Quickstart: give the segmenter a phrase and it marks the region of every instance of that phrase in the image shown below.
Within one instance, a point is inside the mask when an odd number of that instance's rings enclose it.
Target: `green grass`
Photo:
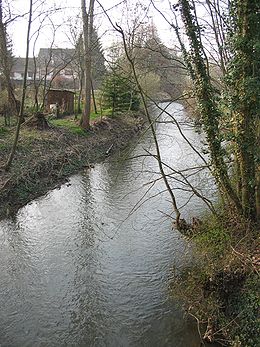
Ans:
[[[85,130],[80,127],[79,122],[81,115],[78,115],[77,119],[76,120],[74,114],[70,116],[65,118],[51,119],[49,121],[52,125],[68,129],[71,133],[76,134],[82,136],[86,136],[87,134]],[[90,119],[91,123],[93,121],[100,120],[101,118],[101,113],[99,112],[96,114],[95,112],[91,112]],[[102,110],[102,117],[109,116],[111,116],[113,110],[109,109],[104,109],[106,110]]]
[[[50,121],[51,124],[58,127],[67,128],[71,133],[83,136],[87,135],[86,134],[86,132],[82,129],[78,123],[78,121],[74,119],[74,116],[70,118],[52,119]]]
[[[102,113],[103,118],[104,116],[108,116],[108,117],[112,116],[112,108],[106,108],[108,109],[104,109],[103,108]],[[99,110],[98,112],[99,118],[101,115],[100,111]]]
[[[90,120],[93,121],[97,120],[101,118],[101,115],[99,111],[97,114],[95,112],[91,112],[90,116]]]
[[[108,117],[112,116],[112,109],[104,109],[103,109],[101,114],[101,112],[99,109],[97,113],[96,113],[92,111],[90,115],[90,120],[93,121],[101,119],[101,117]],[[81,115],[82,114],[78,114],[77,116],[79,120],[81,116]]]

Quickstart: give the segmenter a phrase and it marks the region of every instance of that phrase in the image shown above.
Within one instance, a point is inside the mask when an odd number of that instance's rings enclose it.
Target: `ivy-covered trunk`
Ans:
[[[231,3],[230,12],[233,23],[233,34],[231,38],[232,59],[229,65],[227,82],[232,101],[230,106],[235,115],[235,125],[236,131],[235,135],[238,151],[238,158],[240,166],[241,178],[241,195],[243,211],[246,218],[256,220],[256,213],[259,196],[259,173],[257,173],[259,165],[259,149],[256,147],[258,134],[257,130],[259,121],[260,111],[260,103],[259,101],[260,93],[260,0],[233,0]]]
[[[249,220],[253,222],[260,218],[260,151],[258,147],[258,126],[260,119],[260,0],[233,0],[229,2],[229,25],[230,33],[229,40],[226,44],[230,44],[230,59],[224,80],[226,84],[223,91],[229,96],[225,99],[231,101],[223,109],[233,116],[227,122],[232,123],[233,133],[232,139],[235,149],[235,162],[237,187],[233,186],[230,174],[234,170],[229,172],[225,160],[225,154],[221,143],[223,135],[220,131],[220,121],[224,118],[217,95],[212,84],[208,68],[209,64],[202,44],[201,29],[198,23],[194,1],[186,0],[180,0],[179,3],[186,34],[189,40],[189,51],[185,50],[186,64],[194,84],[194,89],[198,103],[202,122],[206,135],[214,174],[217,182],[226,200],[234,205],[239,213]]]
[[[218,107],[216,94],[211,82],[207,65],[207,59],[201,42],[200,29],[198,26],[196,16],[194,9],[190,4],[190,0],[180,0],[182,18],[184,23],[186,33],[189,40],[190,47],[190,51],[185,53],[187,66],[192,78],[197,99],[203,127],[206,134],[214,174],[219,187],[221,191],[225,196],[227,201],[232,204],[236,208],[238,212],[242,214],[242,207],[236,192],[233,187],[232,187],[224,157],[224,151],[221,144],[221,138],[219,126],[219,121],[221,114]]]

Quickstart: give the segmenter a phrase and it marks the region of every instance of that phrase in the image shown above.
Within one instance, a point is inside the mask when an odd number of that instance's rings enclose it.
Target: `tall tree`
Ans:
[[[21,105],[19,113],[17,125],[13,144],[9,157],[5,166],[5,170],[8,171],[11,167],[16,150],[18,142],[20,131],[21,125],[24,117],[23,112],[24,114],[24,109],[26,94],[27,81],[28,63],[29,52],[30,40],[30,33],[32,21],[33,0],[30,0],[29,14],[27,30],[26,47],[26,55],[24,73],[23,85],[22,94]]]
[[[97,30],[94,26],[91,41],[91,84],[93,103],[96,111],[96,106],[95,99],[94,90],[100,86],[104,78],[106,70],[105,65],[105,60],[101,43],[98,34]],[[79,84],[78,100],[77,105],[77,112],[79,115],[80,111],[81,100],[83,85],[84,75],[85,57],[83,41],[83,36],[81,32],[75,41],[76,58],[75,61],[75,67],[76,67]]]
[[[84,88],[83,93],[84,103],[82,115],[80,124],[83,129],[89,129],[90,125],[91,102],[92,82],[92,77],[91,75],[92,71],[91,67],[92,59],[91,55],[92,47],[93,23],[94,21],[94,6],[95,0],[89,0],[89,7],[87,13],[86,6],[86,0],[81,0],[81,7],[83,26],[83,36],[84,58]]]
[[[7,89],[8,99],[8,105],[9,109],[13,112],[18,113],[17,104],[11,79],[12,59],[13,61],[11,46],[7,33],[6,23],[4,22],[3,15],[3,7],[2,0],[0,0],[0,68],[3,78],[3,86]]]
[[[241,178],[241,202],[243,207],[244,215],[251,219],[255,217],[257,208],[259,210],[259,202],[255,200],[260,198],[256,194],[257,191],[259,195],[259,165],[259,150],[256,150],[256,144],[259,137],[258,131],[255,130],[259,128],[260,104],[259,98],[260,96],[260,4],[258,0],[233,0],[230,4],[230,15],[232,19],[232,24],[231,49],[232,58],[228,65],[227,78],[227,88],[231,102],[231,107],[234,117],[234,125],[235,137],[238,150],[239,166]]]
[[[147,73],[151,72],[155,74],[160,78],[161,86],[161,91],[165,92],[173,98],[175,98],[181,94],[183,89],[183,76],[185,73],[183,63],[180,58],[177,57],[175,50],[168,48],[161,40],[156,27],[153,22],[145,25],[144,24],[139,27],[137,31],[134,45],[135,47],[135,61],[136,65],[140,71],[144,71]]]
[[[216,179],[227,203],[231,203],[239,213],[249,220],[253,222],[257,219],[257,202],[259,198],[259,152],[256,148],[259,124],[260,67],[260,51],[259,47],[260,37],[260,3],[256,0],[249,1],[235,0],[229,1],[227,10],[228,16],[229,40],[225,40],[225,46],[229,45],[230,53],[227,60],[222,59],[221,63],[224,74],[224,87],[222,93],[226,102],[224,110],[212,81],[209,69],[209,56],[206,52],[205,45],[205,37],[197,15],[197,2],[186,0],[180,0],[174,10],[180,11],[184,25],[186,35],[189,41],[189,48],[180,40],[179,27],[175,26],[176,33],[179,38],[186,64],[193,82],[195,94],[198,102],[201,119],[206,135],[214,173]],[[238,167],[236,179],[242,182],[236,188],[233,184],[229,169],[226,162],[226,150],[223,146],[222,142],[225,135],[221,129],[224,120],[231,130],[230,136],[237,150],[237,163]],[[225,115],[228,111],[229,119]],[[216,17],[212,14],[212,18]]]
[[[231,202],[239,211],[241,208],[241,204],[231,184],[228,174],[227,166],[224,160],[221,142],[220,128],[219,126],[220,112],[218,108],[216,96],[209,74],[207,63],[207,57],[205,53],[201,38],[201,32],[200,28],[197,24],[195,9],[188,0],[180,0],[182,18],[184,23],[186,34],[189,40],[190,48],[189,56],[185,52],[184,56],[188,57],[186,61],[190,73],[192,77],[198,102],[204,128],[206,135],[216,179],[221,190]]]

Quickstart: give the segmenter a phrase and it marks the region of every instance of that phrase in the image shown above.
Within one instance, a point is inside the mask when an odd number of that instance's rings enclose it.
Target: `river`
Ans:
[[[123,346],[151,346],[196,347],[200,345],[195,324],[186,318],[178,302],[169,296],[169,282],[172,276],[172,266],[180,268],[191,260],[191,251],[188,243],[172,226],[172,221],[167,215],[171,214],[171,204],[163,183],[159,178],[157,162],[152,158],[139,157],[148,151],[155,152],[150,133],[146,132],[139,140],[125,151],[110,157],[106,161],[70,178],[69,182],[21,208],[14,217],[0,222],[0,347],[51,346]],[[164,161],[180,169],[190,165],[201,165],[200,161],[180,135],[175,126],[166,122],[158,125],[157,131]],[[190,192],[184,191],[173,180],[178,203],[185,205],[186,198],[190,199],[189,204],[182,208],[184,216],[194,216],[206,208],[201,201],[190,197]],[[188,125],[184,125],[185,133],[194,145],[200,146],[201,136]],[[173,104],[166,108],[182,122],[185,118],[181,105]],[[193,183],[204,182],[209,190],[204,173],[192,176]],[[154,110],[154,118],[159,114],[160,110]],[[164,114],[162,119],[168,120]],[[156,179],[153,184],[147,184]]]

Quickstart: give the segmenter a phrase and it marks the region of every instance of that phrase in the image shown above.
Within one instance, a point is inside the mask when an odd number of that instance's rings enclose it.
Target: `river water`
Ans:
[[[21,208],[15,217],[0,222],[0,347],[47,346],[149,346],[196,347],[200,345],[195,324],[185,318],[179,304],[169,296],[169,282],[172,276],[172,266],[180,268],[191,260],[191,248],[177,231],[172,229],[171,205],[163,183],[159,178],[156,160],[139,156],[155,151],[149,130],[133,145],[125,151],[82,173],[71,177],[68,183]],[[174,125],[162,122],[157,128],[163,160],[177,168],[200,165],[200,161],[182,138]],[[191,198],[189,191],[179,189],[181,184],[173,180],[174,190],[185,217],[197,215],[205,207],[200,200]],[[189,125],[185,125],[185,134],[194,144],[200,146],[200,136]],[[182,122],[185,118],[180,104],[172,104],[166,109]],[[207,182],[206,176],[198,173],[190,177],[194,184]],[[153,110],[155,117],[160,114],[160,110]],[[186,199],[190,199],[189,204],[185,205]],[[162,119],[167,120],[165,113]]]

